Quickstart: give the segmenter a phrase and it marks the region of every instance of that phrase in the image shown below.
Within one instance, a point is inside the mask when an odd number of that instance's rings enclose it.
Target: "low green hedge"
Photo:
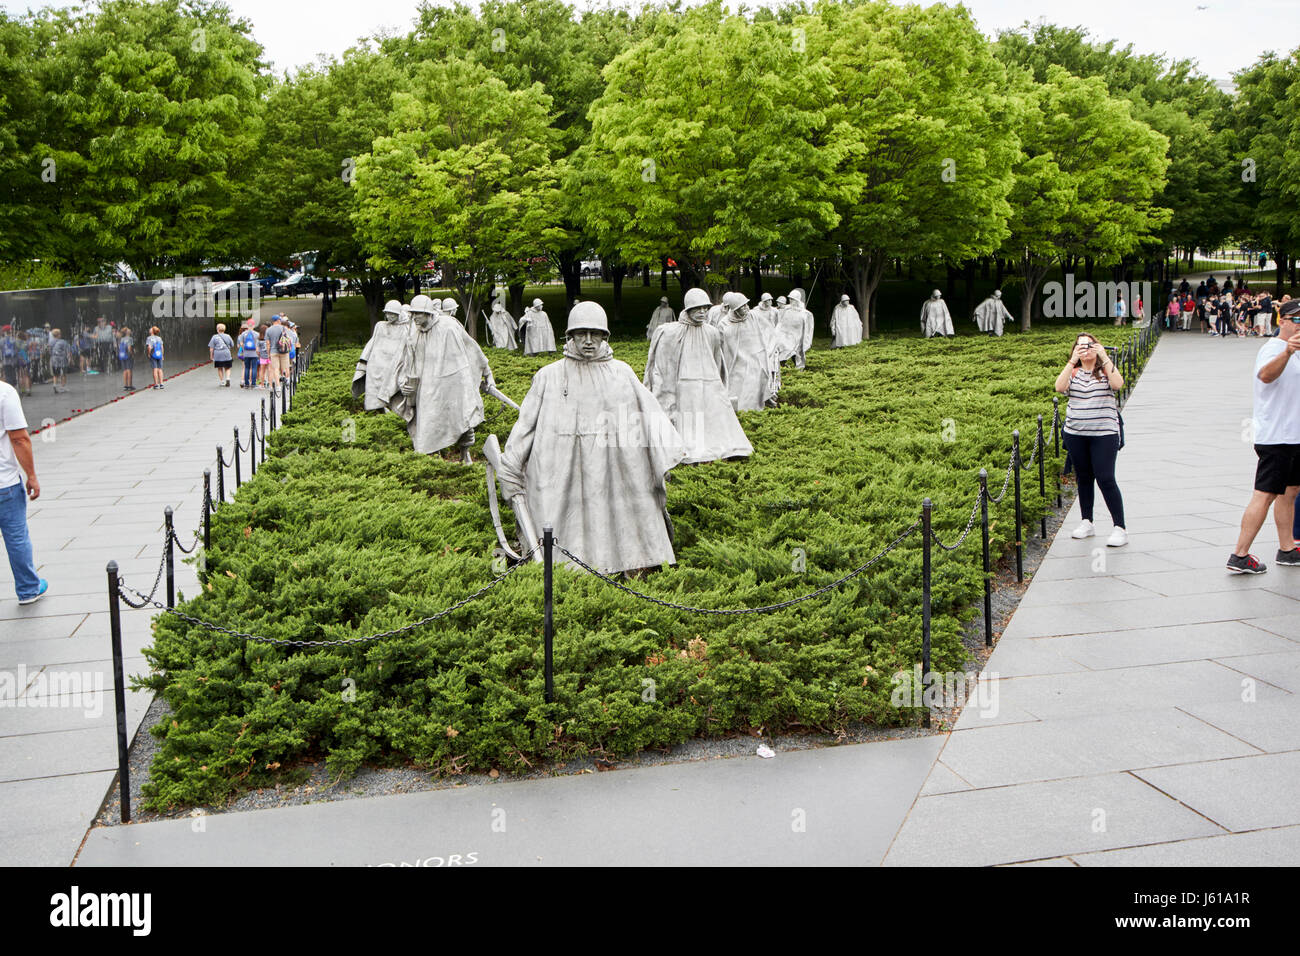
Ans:
[[[772,614],[698,615],[640,601],[584,574],[557,569],[554,705],[543,703],[541,567],[523,567],[481,598],[437,622],[393,639],[318,649],[281,648],[218,634],[161,614],[147,658],[156,673],[140,681],[166,699],[174,717],[153,729],[162,742],[144,793],[153,809],[220,802],[239,790],[274,782],[320,756],[340,776],[366,763],[405,762],[440,773],[497,768],[507,772],[582,755],[618,756],[735,731],[838,731],[853,722],[895,726],[917,716],[890,705],[891,677],[920,658],[921,538],[919,532],[874,567],[828,595]],[[922,497],[932,497],[936,532],[950,542],[967,523],[982,465],[996,494],[1008,463],[1011,429],[1020,427],[1028,459],[1038,412],[1051,417],[1051,384],[1073,339],[1055,330],[1001,338],[898,339],[812,354],[806,372],[787,372],[779,409],[740,415],[756,454],[746,462],[677,468],[668,487],[679,563],[631,584],[670,601],[711,608],[758,607],[810,592],[866,561],[918,518]],[[356,348],[320,353],[268,446],[268,461],[214,517],[205,591],[178,606],[188,614],[240,631],[291,640],[338,640],[387,631],[448,607],[493,579],[493,535],[482,469],[415,454],[397,416],[365,414],[349,389]],[[934,550],[933,665],[937,671],[962,668],[961,624],[978,612],[981,585],[979,530],[954,554]],[[522,401],[532,374],[550,359],[491,351],[489,358],[504,393]],[[992,510],[992,546],[1001,553],[1013,542],[1012,495]],[[507,438],[515,413],[487,398],[488,420],[477,432]],[[1042,511],[1035,472],[1023,481],[1028,533]],[[646,342],[615,341],[615,356],[643,370]],[[1049,494],[1059,462],[1049,454]]]

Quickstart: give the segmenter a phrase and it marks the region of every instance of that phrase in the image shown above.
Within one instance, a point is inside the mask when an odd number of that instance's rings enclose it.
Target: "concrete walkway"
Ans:
[[[1128,443],[1119,461],[1132,542],[1122,550],[1103,546],[1110,522],[1099,511],[1099,538],[1075,542],[1068,533],[1079,521],[1075,505],[985,669],[997,690],[997,710],[970,705],[951,735],[779,754],[773,759],[733,758],[538,781],[509,782],[94,830],[79,859],[81,865],[351,864],[356,865],[807,863],[969,865],[1290,864],[1300,851],[1300,582],[1300,569],[1274,568],[1263,576],[1231,576],[1223,569],[1253,477],[1254,455],[1242,425],[1250,416],[1252,362],[1261,342],[1182,334],[1165,336],[1125,411]],[[1270,523],[1254,550],[1271,565],[1276,544]],[[1195,387],[1191,370],[1212,369],[1222,388]]]
[[[126,583],[148,593],[162,556],[163,508],[174,508],[178,535],[187,546],[201,522],[203,469],[215,467],[216,445],[230,446],[235,425],[247,440],[250,413],[269,392],[218,387],[211,365],[171,379],[162,391],[144,390],[36,435],[33,444],[41,497],[28,508],[38,572],[51,583],[48,595],[34,605],[18,606],[8,561],[0,561],[0,823],[0,865],[69,865],[116,772],[116,736],[105,567],[109,559],[117,560]],[[147,672],[141,649],[150,641],[150,615],[124,608],[122,618],[126,674]],[[132,738],[153,695],[127,692],[127,713]],[[197,587],[195,572],[177,553],[177,588],[191,595]]]

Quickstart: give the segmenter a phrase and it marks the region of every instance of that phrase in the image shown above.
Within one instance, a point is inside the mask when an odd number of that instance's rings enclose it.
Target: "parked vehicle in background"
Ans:
[[[328,288],[328,280],[303,273],[299,273],[274,284],[271,291],[278,297],[285,295],[318,294],[324,293]]]

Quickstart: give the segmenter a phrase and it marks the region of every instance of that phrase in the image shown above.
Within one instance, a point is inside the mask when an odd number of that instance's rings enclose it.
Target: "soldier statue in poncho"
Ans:
[[[761,296],[758,306],[751,310],[751,316],[764,322],[771,331],[777,328],[778,313],[773,304],[773,299],[770,293],[764,292]]]
[[[922,331],[925,338],[939,336],[954,337],[954,332],[951,317],[946,304],[941,297],[941,292],[937,289],[932,292],[931,298],[923,304],[920,317]]]
[[[763,320],[755,318],[748,308],[748,299],[740,292],[728,292],[723,298],[731,300],[727,321],[721,327],[724,376],[729,397],[737,410],[759,410],[774,404],[781,382],[775,330],[769,329]],[[702,290],[691,290],[703,296]]]
[[[676,317],[669,303],[669,298],[661,297],[660,302],[652,314],[651,319],[647,327],[647,339],[651,339],[655,331],[664,324],[676,321]]]
[[[984,332],[991,336],[1001,336],[1003,332],[1003,325],[1004,321],[1010,322],[1013,318],[1001,300],[1001,290],[994,290],[991,295],[978,305],[974,314],[974,319],[980,331]]]
[[[796,369],[804,369],[806,365],[806,355],[811,345],[813,334],[813,316],[804,306],[804,294],[802,289],[794,289],[790,294],[788,304],[778,312],[777,339],[777,353],[780,361],[793,360]]]
[[[364,396],[364,408],[368,411],[387,410],[392,397],[397,393],[397,378],[410,325],[409,314],[401,303],[395,300],[391,300],[384,305],[383,320],[376,324],[356,366],[351,392],[356,399]]]
[[[505,310],[504,303],[499,299],[493,302],[490,314],[487,319],[488,332],[492,344],[494,348],[514,350],[518,345],[515,336],[515,319]]]
[[[522,342],[524,356],[557,351],[553,328],[543,307],[542,299],[534,299],[530,307],[525,310],[519,322],[519,335]]]
[[[710,299],[701,289],[691,289],[686,294],[686,318],[682,321],[674,322],[657,329],[649,349],[644,381],[681,435],[685,448],[685,464],[702,463],[719,459],[748,457],[754,452],[742,429],[725,386],[725,369],[722,357],[722,332],[706,322]]]
[[[598,303],[582,302],[568,316],[564,357],[537,372],[499,462],[499,480],[506,498],[523,507],[537,531],[552,525],[556,543],[602,573],[652,568],[675,561],[666,506],[666,474],[684,458],[681,439],[665,413],[628,364],[613,358],[606,315]]]
[[[832,348],[838,348],[860,344],[862,340],[862,323],[860,315],[851,303],[847,294],[841,296],[840,302],[836,306],[831,317]]]
[[[388,406],[404,418],[416,453],[432,454],[454,445],[460,448],[463,462],[470,463],[469,450],[474,441],[474,428],[485,419],[481,391],[495,387],[487,360],[481,349],[454,317],[457,303],[446,299],[439,311],[430,297],[420,294],[411,301],[411,322],[396,383],[396,390]]]

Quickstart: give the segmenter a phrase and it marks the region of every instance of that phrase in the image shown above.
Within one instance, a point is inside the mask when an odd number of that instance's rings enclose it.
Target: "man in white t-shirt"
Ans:
[[[41,491],[36,477],[32,444],[18,394],[10,384],[0,382],[0,526],[14,579],[19,604],[24,605],[36,602],[48,590],[48,583],[37,575],[30,536],[28,532],[26,511],[27,499],[36,500]],[[23,472],[28,476],[24,489]]]
[[[1300,488],[1300,360],[1294,357],[1300,350],[1300,301],[1279,316],[1280,334],[1268,340],[1261,348],[1256,359],[1254,387],[1254,447],[1259,459],[1252,497],[1243,515],[1237,546],[1227,561],[1227,570],[1234,573],[1263,573],[1268,568],[1248,551],[1261,528],[1271,505],[1278,532],[1279,548],[1276,558],[1278,565],[1300,566],[1300,557],[1293,535],[1295,500]]]

